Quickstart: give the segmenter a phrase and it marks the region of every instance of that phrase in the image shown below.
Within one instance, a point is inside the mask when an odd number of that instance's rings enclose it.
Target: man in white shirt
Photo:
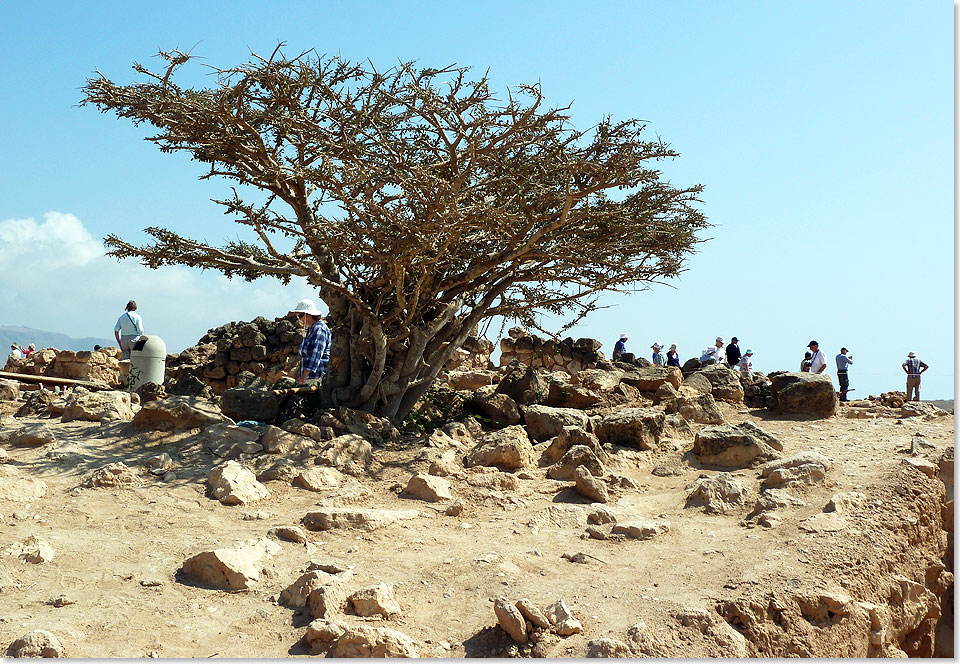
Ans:
[[[18,344],[15,343],[11,345],[11,351],[8,358],[15,359],[22,359],[23,355]]]
[[[134,341],[144,333],[143,322],[141,316],[136,313],[137,305],[135,301],[132,300],[127,303],[125,312],[118,319],[114,329],[115,337],[122,352],[121,360],[126,360],[130,359],[130,355]]]
[[[819,349],[819,345],[817,341],[813,340],[808,345],[808,346],[813,354],[810,361],[811,363],[810,372],[820,374],[826,369],[827,365],[824,353]]]

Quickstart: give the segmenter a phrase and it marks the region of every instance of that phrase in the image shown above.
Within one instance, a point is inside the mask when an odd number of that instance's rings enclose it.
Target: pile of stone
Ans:
[[[106,385],[117,385],[120,381],[120,349],[108,347],[95,351],[83,351],[61,350],[54,348],[46,348],[32,353],[29,357],[18,359],[8,358],[3,371],[36,376],[45,376],[102,383]]]
[[[488,370],[494,368],[490,357],[494,349],[494,344],[490,341],[475,334],[467,337],[463,344],[446,364],[444,369],[451,370]]]
[[[773,408],[775,403],[773,398],[771,381],[761,372],[752,372],[749,378],[740,372],[739,378],[744,394],[744,402],[746,406],[756,408]]]
[[[564,371],[573,376],[582,370],[596,368],[599,363],[605,363],[605,356],[598,351],[602,345],[597,339],[582,338],[575,340],[571,337],[566,338],[559,342],[532,335],[518,326],[508,330],[508,337],[500,341],[501,354],[500,363],[501,368],[517,361],[531,368],[541,368],[553,371]]]
[[[270,384],[291,373],[299,361],[298,349],[302,339],[302,331],[291,314],[271,321],[260,316],[249,322],[232,322],[210,330],[199,340],[198,344],[177,354],[168,354],[166,361],[167,382],[175,383],[185,375],[194,376],[210,386],[217,395],[225,390],[237,386],[239,373],[248,372]]]

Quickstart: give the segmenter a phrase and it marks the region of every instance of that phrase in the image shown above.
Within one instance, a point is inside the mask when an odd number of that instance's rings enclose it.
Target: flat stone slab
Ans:
[[[417,517],[420,512],[416,510],[360,509],[342,508],[327,508],[308,513],[301,521],[308,530],[321,531],[343,528],[373,531],[391,524],[398,520],[405,520]]]

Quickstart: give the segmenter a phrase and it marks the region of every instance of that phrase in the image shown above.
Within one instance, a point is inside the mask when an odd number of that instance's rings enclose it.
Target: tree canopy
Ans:
[[[99,74],[86,82],[82,103],[157,128],[149,139],[163,152],[184,151],[209,168],[201,178],[220,178],[264,192],[253,197],[241,186],[216,203],[253,234],[215,247],[157,226],[145,229],[154,242],[139,247],[113,234],[104,239],[114,258],[136,258],[151,268],[176,264],[213,269],[249,280],[264,276],[307,279],[328,306],[334,345],[325,393],[332,402],[402,419],[479,322],[500,315],[536,328],[538,314],[549,312],[577,320],[593,310],[602,291],[643,288],[678,275],[708,224],[697,206],[701,185],[675,189],[654,166],[679,155],[661,140],[643,140],[644,122],[606,117],[583,132],[572,127],[567,108],[548,107],[539,85],[519,85],[495,96],[487,74],[473,78],[466,67],[427,68],[404,62],[386,71],[309,51],[290,58],[279,47],[268,57],[254,55],[241,66],[214,70],[217,84],[201,90],[178,85],[179,74],[192,57],[180,51],[160,52],[166,65],[157,72],[135,63],[141,81],[121,86]]]

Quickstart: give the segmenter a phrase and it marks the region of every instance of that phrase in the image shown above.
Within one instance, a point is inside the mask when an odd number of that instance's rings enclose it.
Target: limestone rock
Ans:
[[[430,475],[441,477],[445,477],[455,475],[460,472],[462,468],[457,460],[457,456],[455,450],[451,449],[446,449],[437,457],[432,460],[428,471]]]
[[[199,397],[179,396],[171,396],[164,399],[149,402],[142,407],[133,418],[133,424],[139,427],[146,428],[180,430],[203,428],[216,423],[230,423],[221,412],[219,407],[207,400]]]
[[[547,607],[544,613],[548,619],[555,627],[558,635],[565,636],[582,632],[582,626],[578,620],[574,618],[570,610],[562,599]]]
[[[477,409],[483,415],[498,424],[513,425],[519,424],[521,420],[520,411],[516,402],[506,394],[498,393],[493,393],[487,395],[477,396],[474,402]]]
[[[327,656],[335,658],[359,657],[366,658],[416,658],[420,656],[417,644],[411,638],[399,631],[388,628],[351,625],[336,621],[317,619],[309,624],[304,639],[313,654],[318,654],[327,648]]]
[[[298,434],[289,432],[278,427],[270,425],[264,428],[262,435],[260,437],[260,443],[263,447],[264,451],[271,454],[288,454],[292,452],[313,447],[315,443],[314,439]]]
[[[682,374],[679,368],[653,365],[645,368],[640,368],[622,374],[621,381],[636,388],[642,392],[655,392],[662,384],[670,384],[675,388],[679,388],[682,380]]]
[[[272,535],[279,539],[300,544],[305,544],[308,540],[306,533],[300,528],[295,526],[283,526],[279,527],[273,528],[267,534]]]
[[[593,524],[598,524],[616,523],[617,519],[614,513],[608,508],[601,506],[594,506],[594,510],[587,515],[587,522]]]
[[[459,390],[473,390],[482,386],[494,384],[498,375],[496,372],[477,369],[471,370],[457,370],[448,372],[447,377],[448,383],[452,389]]]
[[[116,462],[107,465],[93,472],[84,482],[84,486],[96,488],[97,487],[117,488],[118,487],[133,487],[142,485],[142,481],[136,472],[121,462]]]
[[[516,607],[525,619],[529,620],[534,626],[543,629],[549,628],[551,623],[541,610],[530,600],[526,598],[522,598],[516,602]]]
[[[58,658],[65,657],[64,647],[56,636],[50,631],[38,629],[28,632],[11,643],[7,651],[8,656],[16,658]]]
[[[18,401],[20,394],[19,385],[16,381],[4,379],[0,379],[0,401]]]
[[[588,658],[628,658],[633,657],[631,650],[626,644],[611,638],[602,638],[592,640],[587,643],[588,650],[587,655]]]
[[[603,392],[610,392],[620,383],[623,372],[619,370],[588,369],[578,373],[577,378],[580,385],[588,389]]]
[[[271,391],[247,387],[233,387],[225,390],[221,396],[221,407],[223,414],[236,421],[250,420],[267,423],[273,421],[279,413],[279,398]]]
[[[324,445],[316,459],[316,464],[329,465],[349,475],[358,476],[364,475],[370,466],[373,459],[372,447],[369,441],[357,434],[344,434],[333,439]]]
[[[829,374],[816,374],[800,372],[775,372],[770,374],[772,396],[777,409],[782,413],[789,414],[812,415],[820,417],[829,417],[837,413],[839,402],[836,392]]]
[[[341,572],[334,572],[317,569],[306,572],[279,594],[278,603],[291,608],[296,609],[308,606],[311,595],[313,596],[313,605],[311,609],[311,616],[320,618],[329,617],[327,614],[341,613],[346,604],[347,592],[344,584],[352,578],[352,572],[345,570]],[[313,595],[320,588],[327,588],[323,592]]]
[[[838,532],[843,530],[848,525],[845,519],[837,512],[815,514],[799,523],[799,528],[804,531],[813,533],[824,532]]]
[[[549,382],[547,397],[544,404],[553,407],[580,409],[589,408],[603,401],[603,397],[599,391],[584,386],[562,381],[553,380]]]
[[[358,590],[349,596],[348,600],[357,616],[367,616],[380,615],[385,619],[394,619],[399,618],[402,612],[399,604],[394,597],[392,586],[384,583],[381,583]]]
[[[343,480],[342,474],[335,469],[327,467],[314,467],[300,472],[291,483],[295,486],[317,492],[323,491],[340,486]]]
[[[81,393],[74,392],[67,398],[66,407],[61,417],[62,423],[77,420],[95,421],[99,422],[103,419],[129,421],[134,418],[131,402],[131,394],[121,391],[102,391]]]
[[[454,499],[449,484],[445,479],[431,475],[421,473],[417,473],[410,478],[404,492],[421,499],[430,502],[437,502]]]
[[[14,446],[39,446],[57,442],[57,438],[52,428],[47,425],[38,423],[25,425],[12,434],[8,442]]]
[[[22,542],[13,545],[10,552],[15,554],[19,559],[32,564],[40,564],[49,562],[54,558],[55,554],[53,547],[47,542],[35,536],[30,536]]]
[[[653,521],[648,520],[646,521],[622,522],[615,525],[611,531],[615,534],[621,534],[634,539],[649,539],[655,536],[669,531],[670,527],[670,522],[665,520]]]
[[[681,414],[675,413],[666,416],[664,420],[664,427],[661,436],[661,441],[665,440],[679,442],[692,440],[694,437],[694,432],[689,422]]]
[[[722,473],[715,476],[698,479],[686,486],[687,493],[686,506],[704,506],[707,513],[722,514],[734,511],[745,506],[748,498],[748,491],[728,473]]]
[[[608,456],[596,436],[579,427],[569,426],[562,429],[556,437],[552,440],[541,456],[541,462],[545,461],[552,463],[557,461],[564,456],[571,447],[579,445],[589,447],[601,461],[605,462]]]
[[[524,417],[527,431],[531,439],[538,441],[543,441],[558,436],[565,427],[578,427],[584,430],[588,425],[589,417],[580,410],[569,408],[557,408],[541,405],[531,405],[524,410]]]
[[[45,496],[47,491],[47,486],[45,482],[39,479],[31,477],[27,477],[9,476],[10,477],[0,477],[0,501],[5,500],[13,502],[32,502]]]
[[[725,420],[712,394],[691,394],[683,393],[678,397],[677,406],[678,413],[686,420],[704,424],[722,424]]]
[[[548,469],[547,474],[550,478],[558,480],[571,480],[575,478],[574,471],[579,466],[585,466],[593,475],[600,476],[605,472],[604,465],[590,448],[582,445],[575,445],[569,449],[559,461]]]
[[[254,542],[244,544],[234,548],[223,548],[202,552],[186,560],[182,567],[183,572],[212,587],[234,590],[248,589],[257,583],[259,579],[261,560],[274,555],[280,551],[280,546],[266,538],[262,538]]]
[[[470,453],[464,462],[466,466],[494,466],[504,469],[516,469],[534,466],[536,462],[533,447],[528,437],[525,429],[521,426],[510,426],[487,435]]]
[[[693,392],[703,394],[710,394],[712,397],[713,386],[709,379],[703,375],[699,370],[686,376],[681,384],[685,387],[690,388]]]
[[[209,471],[208,484],[212,497],[219,500],[223,505],[246,505],[268,497],[270,494],[266,487],[257,481],[253,473],[245,467],[234,461],[229,461]]]
[[[595,502],[606,503],[609,501],[609,493],[604,483],[591,475],[590,471],[583,466],[577,466],[574,470],[575,488],[577,492]]]
[[[654,391],[653,401],[654,405],[659,405],[663,407],[666,413],[676,413],[679,407],[677,390],[672,383],[664,382]]]
[[[759,462],[779,458],[782,446],[777,439],[750,422],[745,422],[739,425],[727,425],[704,427],[694,438],[693,453],[697,455],[701,463],[715,466],[741,468]]]
[[[549,386],[546,380],[537,372],[525,365],[511,362],[496,389],[496,393],[508,395],[514,402],[520,405],[529,405],[543,402],[546,398],[549,390]]]
[[[717,364],[701,368],[698,373],[709,381],[711,385],[711,394],[717,400],[738,404],[743,402],[744,391],[740,381],[740,373],[722,364]]]
[[[418,514],[417,510],[358,509],[346,508],[324,508],[307,514],[303,519],[304,526],[309,530],[320,531],[342,528],[348,528],[371,531],[387,526],[398,520],[414,519]]]
[[[934,463],[922,457],[905,457],[901,462],[905,465],[916,469],[928,476],[932,478],[936,476],[938,468]]]
[[[663,430],[665,415],[662,410],[649,408],[628,408],[611,413],[603,417],[596,426],[596,434],[601,443],[626,446],[644,450],[656,449]]]
[[[764,464],[760,475],[765,479],[760,486],[763,488],[779,487],[796,484],[812,484],[822,481],[825,477],[826,473],[831,467],[831,462],[819,452],[812,450],[797,453],[781,459]]]
[[[516,643],[523,644],[527,642],[527,632],[524,618],[520,611],[505,596],[499,596],[495,599],[494,606],[494,610],[498,620],[499,625],[505,630]]]

